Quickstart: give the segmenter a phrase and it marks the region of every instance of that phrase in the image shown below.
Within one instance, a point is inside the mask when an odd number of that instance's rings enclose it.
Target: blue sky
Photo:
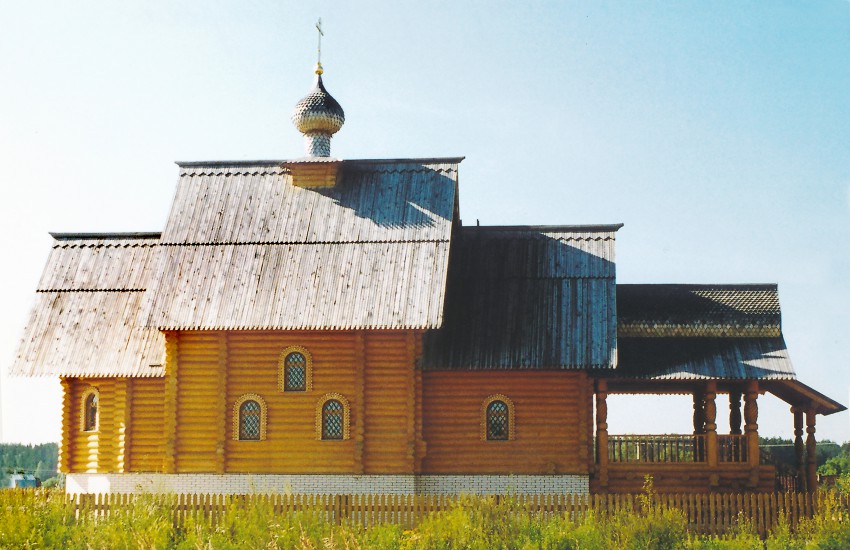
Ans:
[[[0,25],[0,161],[3,165],[0,237],[7,262],[0,275],[0,366],[11,362],[51,242],[47,232],[161,230],[177,183],[175,160],[278,159],[302,156],[301,138],[289,121],[290,110],[311,85],[316,43],[314,23],[321,16],[326,33],[323,48],[326,86],[344,107],[348,121],[333,142],[333,155],[343,158],[467,156],[460,169],[461,215],[466,223],[499,224],[626,223],[618,235],[618,281],[661,283],[779,282],[785,336],[800,380],[847,404],[850,377],[845,348],[850,328],[850,5],[845,0],[801,2],[413,2],[188,2],[7,2]],[[58,382],[11,379],[0,377],[4,441],[58,440]],[[611,433],[688,431],[689,400],[665,397],[660,408],[615,399],[610,426]],[[763,434],[791,436],[792,418],[785,405],[768,396],[760,406]],[[847,412],[819,420],[818,437],[849,440]]]

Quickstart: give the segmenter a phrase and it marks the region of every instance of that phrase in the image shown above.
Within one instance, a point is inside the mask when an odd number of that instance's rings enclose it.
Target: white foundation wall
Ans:
[[[139,473],[114,474],[76,473],[66,475],[66,492],[70,494],[87,493],[162,493],[217,494],[282,493],[297,494],[462,494],[586,494],[590,491],[588,475],[293,475],[271,474],[173,474]]]

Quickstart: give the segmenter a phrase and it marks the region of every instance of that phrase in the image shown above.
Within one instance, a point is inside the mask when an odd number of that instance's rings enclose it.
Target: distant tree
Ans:
[[[781,474],[793,474],[796,470],[796,453],[793,440],[775,437],[760,437],[759,441],[763,459],[777,468],[777,472]],[[816,460],[817,466],[822,466],[834,457],[838,456],[850,449],[850,443],[846,443],[842,446],[830,440],[817,441]]]
[[[16,472],[35,473],[40,467],[41,479],[49,478],[56,475],[58,458],[58,445],[53,443],[34,445],[12,444],[0,444],[0,486],[8,486],[10,473]]]

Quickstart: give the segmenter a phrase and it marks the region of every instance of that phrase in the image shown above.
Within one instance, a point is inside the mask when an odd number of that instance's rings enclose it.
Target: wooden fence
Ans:
[[[184,526],[188,520],[217,524],[224,515],[243,508],[260,506],[275,514],[298,512],[317,515],[331,522],[352,522],[366,526],[390,522],[410,529],[430,513],[446,510],[475,498],[453,495],[302,495],[276,494],[266,495],[174,494],[154,495],[88,494],[65,496],[68,505],[74,507],[77,518],[105,517],[118,508],[127,508],[138,502],[171,507],[175,525]],[[749,522],[763,538],[784,516],[794,530],[801,518],[811,517],[831,499],[835,509],[846,513],[850,508],[850,496],[821,492],[813,493],[711,494],[657,494],[649,498],[643,495],[523,495],[481,497],[493,503],[509,504],[506,511],[528,512],[543,518],[566,515],[576,521],[591,511],[603,518],[621,511],[640,512],[647,502],[658,508],[677,508],[685,514],[691,532],[703,534],[723,534],[743,521]],[[35,504],[41,491],[14,490],[19,505]]]

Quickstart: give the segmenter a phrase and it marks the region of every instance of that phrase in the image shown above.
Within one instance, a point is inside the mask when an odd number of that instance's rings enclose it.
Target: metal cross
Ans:
[[[319,18],[317,24],[316,22],[316,27],[318,31],[318,49],[317,47],[318,55],[318,62],[320,65],[321,59],[321,39],[323,35],[323,33],[321,25],[321,18]]]

